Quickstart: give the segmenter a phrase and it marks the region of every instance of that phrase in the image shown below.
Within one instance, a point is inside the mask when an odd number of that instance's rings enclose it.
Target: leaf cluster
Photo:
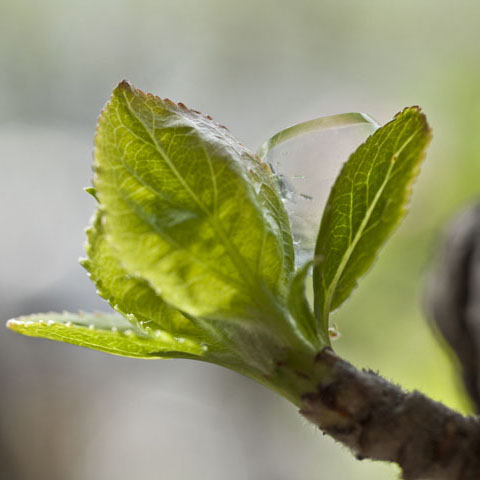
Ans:
[[[94,183],[88,190],[97,200],[97,209],[87,233],[86,258],[81,261],[100,294],[117,312],[109,314],[42,314],[10,320],[7,326],[20,333],[63,341],[119,355],[144,358],[184,357],[215,363],[238,371],[281,390],[288,390],[290,381],[279,370],[279,365],[299,366],[328,344],[328,315],[350,295],[359,278],[372,264],[381,245],[401,218],[431,134],[424,115],[415,107],[407,108],[365,141],[345,163],[332,189],[323,215],[313,260],[295,271],[293,237],[277,179],[267,164],[232,137],[228,130],[200,112],[142,92],[124,81],[118,85],[99,118],[95,142]],[[305,295],[305,284],[313,267],[314,312]]]

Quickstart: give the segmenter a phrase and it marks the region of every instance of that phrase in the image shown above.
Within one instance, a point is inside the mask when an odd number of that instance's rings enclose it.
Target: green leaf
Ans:
[[[86,314],[58,313],[45,313],[11,319],[7,323],[7,327],[14,331],[28,336],[39,337],[60,341],[116,355],[139,358],[169,358],[173,357],[200,358],[204,353],[203,349],[197,343],[184,339],[175,339],[170,335],[164,332],[160,332],[153,338],[132,326],[126,319],[117,314],[100,313]]]
[[[404,110],[389,123],[379,129],[353,153],[342,169],[331,191],[323,216],[316,244],[315,257],[320,259],[320,263],[314,267],[313,275],[315,298],[315,312],[323,332],[327,331],[329,313],[341,305],[352,292],[360,276],[366,272],[376,258],[377,252],[404,214],[411,190],[411,185],[417,174],[427,146],[432,136],[425,117],[416,106]]]
[[[288,307],[296,323],[297,327],[303,331],[305,337],[310,339],[313,343],[317,345],[317,349],[321,351],[321,348],[330,344],[329,337],[321,332],[317,332],[316,319],[314,314],[307,299],[305,289],[305,284],[307,280],[309,271],[316,262],[314,259],[297,270],[291,282],[288,299]]]
[[[166,304],[155,292],[146,281],[128,274],[122,266],[106,237],[102,220],[103,216],[100,209],[96,213],[92,224],[87,231],[86,259],[80,261],[86,269],[91,279],[97,285],[97,293],[108,301],[114,309],[123,314],[130,322],[150,335],[154,335],[156,330],[161,329],[174,336],[185,337],[211,347],[214,342],[207,333],[190,319],[186,318],[182,313]]]
[[[110,243],[121,259],[122,265],[129,274],[142,278],[168,303],[189,315],[197,317],[238,320],[257,320],[261,317],[267,322],[281,315],[277,302],[286,295],[286,288],[293,271],[293,245],[288,219],[269,169],[235,140],[227,130],[200,113],[144,93],[123,82],[115,90],[99,121],[95,148],[95,190],[105,215],[105,229]]]

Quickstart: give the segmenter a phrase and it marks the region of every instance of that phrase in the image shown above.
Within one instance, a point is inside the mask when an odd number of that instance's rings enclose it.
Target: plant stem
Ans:
[[[301,395],[300,413],[336,440],[349,447],[360,460],[366,458],[397,463],[402,468],[404,480],[480,480],[480,423],[478,417],[465,417],[416,391],[408,393],[371,371],[360,371],[339,357],[328,346],[317,355],[312,368],[318,379],[315,390]]]

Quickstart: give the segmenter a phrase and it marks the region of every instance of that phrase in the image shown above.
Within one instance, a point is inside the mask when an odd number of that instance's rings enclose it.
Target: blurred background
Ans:
[[[223,0],[86,0],[79,2],[52,0],[0,0],[0,320],[43,310],[108,310],[77,261],[83,250],[84,232],[95,205],[82,188],[91,182],[92,142],[97,116],[117,82],[125,77],[142,89],[201,110],[227,126],[245,144],[254,149],[277,130],[319,116],[352,111],[366,112],[383,124],[406,105],[421,104],[433,128],[434,139],[413,197],[411,212],[354,295],[334,319],[342,335],[335,345],[339,352],[358,366],[379,370],[384,376],[411,389],[415,388],[466,413],[471,408],[454,374],[454,365],[427,325],[422,309],[424,287],[444,225],[459,208],[476,200],[480,191],[480,8],[478,1],[406,0],[402,2],[325,0],[273,0],[232,2]],[[306,423],[287,402],[246,378],[218,367],[187,361],[146,361],[123,359],[52,342],[18,336],[1,327],[0,332],[0,478],[5,480],[162,479],[189,480],[196,478],[218,480],[396,479],[396,467],[355,460],[349,453]]]

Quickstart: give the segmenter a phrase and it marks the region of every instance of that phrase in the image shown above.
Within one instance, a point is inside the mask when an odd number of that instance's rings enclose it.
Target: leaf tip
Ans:
[[[403,115],[405,115],[411,113],[418,113],[424,115],[420,106],[416,105],[411,105],[413,106],[408,106],[403,108],[401,111],[394,115],[393,119],[395,119]]]
[[[12,331],[19,333],[21,333],[22,327],[26,326],[26,322],[21,320],[17,318],[10,318],[6,323],[6,328]]]
[[[421,107],[417,105],[413,105],[411,106],[405,107],[404,109],[397,113],[394,117],[394,119],[397,119],[398,117],[412,115],[416,115],[420,116],[423,122],[426,131],[428,132],[429,136],[431,136],[431,131],[432,131],[430,126],[428,123],[427,118]]]
[[[135,89],[132,83],[125,79],[121,81],[120,81],[114,91],[128,91],[133,92]]]

